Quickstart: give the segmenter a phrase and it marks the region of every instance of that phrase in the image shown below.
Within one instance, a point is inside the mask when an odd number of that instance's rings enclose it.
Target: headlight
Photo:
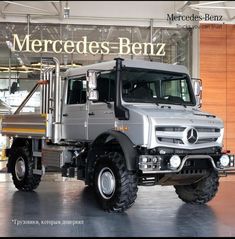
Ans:
[[[230,161],[229,156],[227,155],[222,155],[220,158],[220,162],[221,166],[225,167],[229,165]]]
[[[175,169],[179,167],[181,163],[181,160],[179,156],[177,155],[173,155],[170,159],[170,167]]]

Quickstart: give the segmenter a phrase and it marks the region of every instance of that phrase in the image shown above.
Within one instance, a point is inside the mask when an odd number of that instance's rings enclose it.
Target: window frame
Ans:
[[[116,87],[115,80],[116,80],[115,75],[115,70],[112,69],[112,70],[101,72],[100,73],[100,74],[97,79],[97,86],[96,90],[99,92],[99,98],[100,98],[100,93],[98,87],[98,81],[99,77],[102,77],[102,75],[111,74],[111,72],[114,76],[114,87]],[[116,102],[115,101],[115,91],[114,89],[114,94],[112,102],[110,99],[111,99],[111,83],[110,83],[112,79],[110,78],[109,77],[109,82],[108,91],[109,89],[108,93],[108,97],[107,102],[112,103]],[[104,101],[100,101],[100,99],[97,100],[96,101],[92,100],[94,101],[90,101],[94,104],[103,103],[101,104],[105,103]]]
[[[66,95],[65,100],[65,105],[69,106],[78,105],[83,105],[87,104],[88,99],[87,98],[87,89],[88,85],[86,80],[86,76],[85,74],[81,74],[83,75],[79,75],[70,77],[67,78]],[[86,83],[86,99],[85,103],[81,103],[69,104],[68,102],[69,92],[69,88],[71,80],[80,80],[80,82],[82,77],[83,78],[85,79],[81,81],[85,81]]]
[[[139,72],[138,71],[142,72],[146,71],[147,73],[148,71],[150,72],[166,74],[170,74],[179,75],[179,76],[184,75],[185,77],[185,79],[188,85],[188,89],[189,97],[191,98],[191,102],[185,102],[185,104],[180,104],[172,102],[158,102],[156,103],[161,104],[180,105],[184,105],[193,107],[196,106],[196,100],[192,86],[190,75],[184,72],[180,73],[182,72],[167,71],[151,69],[140,68],[132,67],[126,67],[122,69],[121,76],[121,86],[123,83],[123,72],[125,75],[125,72],[130,71],[130,72],[133,71]],[[121,90],[121,99],[123,103],[130,104],[136,103],[140,104],[155,103],[153,102],[142,102],[126,101],[123,97],[123,87]],[[160,88],[160,95],[162,94],[161,90],[161,86]],[[161,85],[161,81],[160,84]]]

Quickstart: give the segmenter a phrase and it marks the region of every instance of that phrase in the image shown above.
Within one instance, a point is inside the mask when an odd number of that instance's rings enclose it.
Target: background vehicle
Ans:
[[[234,170],[234,156],[222,152],[223,130],[223,122],[216,116],[199,111],[201,90],[200,81],[190,79],[187,69],[183,66],[133,60],[123,60],[118,58],[113,61],[68,70],[62,81],[59,72],[59,63],[57,59],[53,58],[56,65],[55,69],[50,66],[43,73],[43,80],[40,80],[26,99],[13,115],[3,117],[2,125],[2,134],[15,138],[9,152],[8,170],[12,175],[15,186],[20,190],[28,191],[33,190],[38,186],[45,167],[53,166],[61,168],[63,177],[76,177],[95,189],[103,209],[111,211],[123,211],[131,207],[137,196],[138,185],[174,185],[176,192],[181,199],[188,203],[206,203],[214,197],[218,189],[220,174],[226,175],[230,170]],[[37,87],[41,87],[42,102],[40,114],[18,114]]]

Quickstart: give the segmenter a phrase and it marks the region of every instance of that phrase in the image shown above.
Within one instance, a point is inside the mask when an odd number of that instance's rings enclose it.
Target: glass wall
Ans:
[[[53,24],[0,23],[0,99],[6,102],[14,109],[18,106],[33,86],[36,80],[40,80],[41,57],[50,57],[55,56],[60,60],[61,68],[66,69],[70,67],[77,67],[84,65],[111,60],[118,56],[127,59],[138,59],[175,64],[181,64],[186,66],[191,73],[192,57],[192,33],[191,29],[157,28],[144,27],[112,26],[71,25]],[[71,53],[62,52],[58,53],[53,52],[51,47],[48,46],[48,52],[41,52],[37,53],[33,52],[12,51],[13,39],[13,34],[16,34],[22,42],[26,35],[30,35],[30,42],[36,39],[52,41],[61,40],[64,42],[70,40],[74,42],[83,41],[85,36],[88,43],[94,41],[99,43],[104,42],[110,42],[111,46],[108,54],[99,53],[95,54],[88,52],[81,54],[75,51]],[[141,54],[137,55],[132,54],[124,55],[119,54],[115,46],[118,44],[119,38],[128,38],[131,44],[136,42],[141,43],[164,43],[165,56],[145,55]],[[32,102],[28,104],[28,111],[33,110],[33,107],[39,103],[39,94]]]

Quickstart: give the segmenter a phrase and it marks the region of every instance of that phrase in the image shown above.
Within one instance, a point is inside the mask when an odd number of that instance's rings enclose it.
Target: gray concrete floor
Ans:
[[[50,173],[45,176],[37,190],[34,192],[20,192],[15,189],[9,174],[4,173],[0,173],[0,236],[10,237],[35,236],[47,237],[54,236],[69,236],[73,237],[82,236],[112,236],[127,236],[131,237],[136,236],[142,236],[146,237],[151,236],[159,237],[172,236],[235,236],[235,181],[221,180],[219,191],[214,199],[206,205],[188,205],[180,201],[171,186],[163,187],[159,186],[149,187],[139,187],[138,196],[136,202],[127,212],[120,214],[107,213],[101,210],[96,200],[93,191],[84,186],[84,182],[73,180],[65,180],[58,175]]]

